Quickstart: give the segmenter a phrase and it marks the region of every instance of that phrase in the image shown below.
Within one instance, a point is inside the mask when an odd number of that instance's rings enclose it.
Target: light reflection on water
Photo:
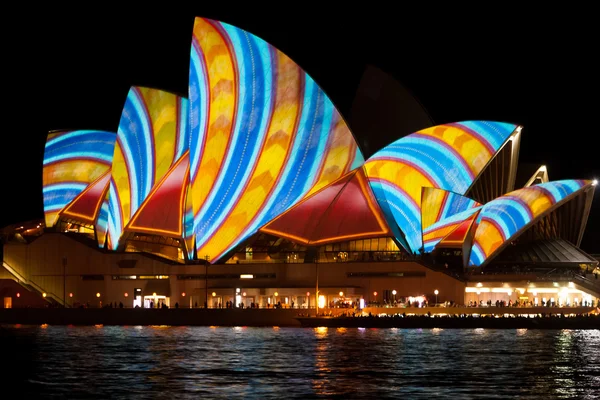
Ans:
[[[16,326],[0,327],[2,348],[14,352],[13,358],[3,354],[4,360],[13,360],[5,381],[17,385],[26,397],[113,398],[234,398],[238,397],[281,398],[367,398],[386,397],[427,398],[436,397],[479,398],[594,398],[600,386],[600,331],[543,330],[366,329],[211,327],[132,327]]]

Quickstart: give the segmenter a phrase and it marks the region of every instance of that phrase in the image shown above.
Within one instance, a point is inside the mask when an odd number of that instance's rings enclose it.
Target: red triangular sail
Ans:
[[[453,230],[436,245],[436,248],[461,248],[474,221],[475,217],[479,213],[475,213],[467,219],[463,221]]]
[[[143,232],[158,235],[164,235],[182,237],[182,226],[186,188],[188,184],[189,158],[187,151],[171,168],[159,183],[155,186],[142,205],[131,220],[127,228],[128,231]]]
[[[323,215],[344,186],[353,176],[356,172],[352,172],[305,199],[263,227],[261,231],[275,236],[284,237],[296,242],[307,244],[310,242],[312,235]]]
[[[390,236],[391,232],[375,199],[362,169],[359,169],[349,174],[308,198],[264,227],[261,231],[288,238],[304,244],[318,245],[361,238],[380,237]]]
[[[62,210],[60,214],[61,217],[68,218],[87,223],[94,224],[99,212],[107,190],[111,174],[111,170],[109,170],[93,182]]]

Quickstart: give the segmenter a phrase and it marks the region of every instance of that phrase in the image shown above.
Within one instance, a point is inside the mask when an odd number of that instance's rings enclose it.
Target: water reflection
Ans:
[[[594,398],[600,383],[600,331],[480,330],[428,329],[424,330],[384,329],[328,329],[323,327],[314,329],[227,327],[68,327],[46,326],[3,327],[4,342],[21,354],[15,378],[5,381],[19,385],[26,398],[39,396],[81,398],[93,397],[142,398],[161,396],[168,398],[220,398],[243,397],[276,398],[366,398],[389,397],[423,398],[442,397],[471,398],[475,397],[498,398],[522,397],[551,398],[561,397]]]

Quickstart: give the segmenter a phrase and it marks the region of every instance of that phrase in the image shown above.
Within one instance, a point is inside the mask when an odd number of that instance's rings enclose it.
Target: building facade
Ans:
[[[197,17],[193,28],[187,98],[151,88],[133,86],[126,97],[121,119],[114,132],[86,130],[49,132],[43,162],[44,221],[4,228],[3,275],[63,306],[96,306],[123,303],[126,307],[163,305],[192,307],[257,306],[301,307],[444,302],[460,304],[490,302],[570,304],[597,301],[599,290],[592,277],[599,263],[579,249],[597,181],[587,180],[549,181],[546,169],[541,169],[522,187],[515,187],[521,125],[494,121],[463,121],[426,128],[402,137],[365,159],[347,123],[321,88],[290,58],[257,36],[225,23]],[[504,272],[500,284],[489,276]]]

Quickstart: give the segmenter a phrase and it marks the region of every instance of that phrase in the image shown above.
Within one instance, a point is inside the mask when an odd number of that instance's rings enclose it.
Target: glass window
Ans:
[[[378,243],[379,242],[377,238],[373,238],[375,239],[371,239],[371,251],[375,251],[379,250]]]
[[[370,251],[370,239],[366,239],[364,240],[363,241],[363,251]]]

